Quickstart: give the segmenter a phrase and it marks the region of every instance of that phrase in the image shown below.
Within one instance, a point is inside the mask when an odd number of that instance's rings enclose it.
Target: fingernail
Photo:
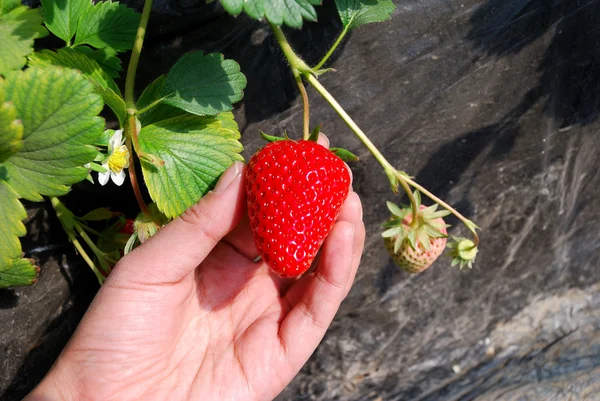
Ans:
[[[352,248],[353,251],[354,245],[354,241],[353,239],[355,234],[356,228],[354,224],[350,223],[351,227],[350,228],[349,237]]]
[[[346,167],[350,177],[350,186],[353,187],[353,173],[350,167],[346,164],[345,163],[345,167]]]
[[[360,221],[363,221],[363,213],[362,202],[359,195],[357,193],[356,196],[358,200],[359,207],[360,213]]]
[[[227,190],[230,185],[239,178],[241,174],[240,174],[243,168],[243,162],[237,161],[224,172],[212,192],[218,194],[223,192]]]
[[[330,142],[328,138],[325,134],[321,133],[319,135],[319,142],[323,142],[325,143],[321,145],[327,148],[329,148]]]

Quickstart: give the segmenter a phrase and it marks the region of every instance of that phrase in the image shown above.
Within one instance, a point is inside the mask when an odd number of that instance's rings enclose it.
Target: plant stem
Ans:
[[[290,64],[291,69],[295,77],[298,72],[302,73],[312,71],[310,67],[299,57],[296,54],[291,47],[281,28],[278,25],[270,24],[272,30],[276,39],[286,58]]]
[[[78,234],[82,237],[84,241],[89,247],[98,259],[100,260],[104,259],[110,263],[116,263],[116,261],[108,256],[106,253],[99,249],[83,229],[80,224],[76,222],[74,226]]]
[[[384,169],[390,181],[393,190],[397,193],[397,184],[399,183],[406,193],[410,201],[413,212],[413,216],[416,216],[418,211],[415,199],[410,188],[402,175],[397,174],[396,170],[385,158],[377,148],[360,128],[336,100],[312,74],[304,74],[305,77],[325,99],[340,116],[363,143],[374,156]]]
[[[79,242],[75,236],[73,230],[66,227],[71,224],[67,224],[66,217],[64,216],[69,215],[73,220],[74,218],[71,212],[57,197],[51,197],[51,203],[62,226],[70,242],[72,242],[75,247],[88,266],[90,267],[97,277],[101,285],[105,278],[99,271],[96,266],[87,253],[83,247]]]
[[[73,237],[74,238],[69,238],[77,250],[84,260],[95,274],[100,284],[102,285],[105,279],[105,276],[101,274],[93,262],[87,254],[82,246],[77,239]]]
[[[302,77],[298,74],[296,74],[295,78],[300,92],[302,97],[303,103],[303,139],[308,140],[310,136],[310,127],[309,129],[310,121],[310,116],[309,101],[307,92],[302,81]]]
[[[150,15],[153,0],[145,0],[144,7],[142,13],[130,59],[126,76],[125,91],[125,103],[128,108],[135,110],[134,89],[136,73],[139,60]]]
[[[366,135],[336,100],[323,86],[315,77],[309,74],[305,74],[305,77],[308,81],[323,97],[340,116],[358,137],[375,157],[386,171],[395,171],[395,168],[390,164]]]
[[[475,229],[477,227],[453,208],[420,185],[394,168],[385,158],[377,148],[337,101],[318,80],[314,75],[314,71],[320,69],[344,38],[347,32],[346,28],[342,32],[332,47],[318,65],[313,69],[307,68],[307,64],[297,56],[289,44],[283,32],[280,27],[270,24],[276,39],[289,63],[297,82],[299,79],[298,75],[305,78],[320,94],[340,116],[363,143],[373,155],[383,168],[390,181],[393,191],[397,193],[398,184],[403,188],[410,200],[413,216],[416,216],[418,212],[416,201],[411,189],[410,185],[417,189],[452,213],[467,226],[474,236],[475,247],[478,245],[479,239]],[[416,223],[417,219],[413,218],[413,223]]]
[[[81,224],[81,227],[85,230],[99,237],[102,237],[102,233],[98,232],[97,230],[93,229],[85,224]]]
[[[131,184],[137,201],[141,211],[146,215],[151,215],[141,193],[140,187],[137,178],[134,154],[138,151],[139,147],[136,118],[132,111],[130,111],[128,117],[125,127],[126,139],[126,145],[130,154],[130,161],[128,170]]]
[[[345,36],[347,34],[349,25],[347,25],[342,31],[332,46],[326,54],[321,60],[313,69],[314,71],[321,69],[335,51]]]
[[[130,162],[129,171],[130,181],[137,201],[141,211],[143,213],[146,215],[150,214],[149,210],[143,198],[139,185],[137,178],[135,167],[135,162],[132,149],[130,151]],[[131,140],[127,138],[127,147],[131,149]]]

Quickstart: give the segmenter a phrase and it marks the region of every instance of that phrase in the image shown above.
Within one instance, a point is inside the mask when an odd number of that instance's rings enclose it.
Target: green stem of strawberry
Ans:
[[[101,235],[103,234],[98,231],[93,229],[85,224],[82,224],[81,227],[88,232],[97,236],[99,237],[103,236]],[[78,217],[77,219],[80,221]]]
[[[105,277],[98,269],[90,258],[85,251],[83,247],[76,238],[68,237],[81,256],[95,274],[100,284],[102,285],[105,279]]]
[[[299,57],[295,53],[291,47],[281,28],[278,25],[270,24],[272,30],[274,34],[275,38],[283,52],[286,58],[290,64],[290,67],[295,76],[300,73],[311,72],[312,74],[312,69]]]
[[[300,74],[295,74],[295,79],[302,97],[303,103],[303,139],[308,140],[310,136],[310,114],[308,94],[307,93]]]
[[[374,156],[382,166],[388,177],[393,190],[396,194],[398,191],[398,184],[404,189],[410,201],[413,212],[413,216],[417,216],[418,208],[412,192],[408,184],[403,176],[398,174],[396,169],[391,165],[367,136],[347,113],[343,108],[336,100],[312,74],[305,74],[304,76],[340,116],[358,137]],[[412,219],[416,222],[418,219]]]
[[[73,229],[74,225],[74,220],[72,212],[56,197],[52,197],[50,200],[57,216],[69,240],[74,246],[78,252],[94,273],[101,284],[103,283],[105,278],[87,253],[77,238]]]
[[[130,159],[128,171],[133,191],[141,211],[145,215],[150,215],[149,210],[143,198],[137,178],[134,155],[139,150],[139,145],[137,131],[137,121],[135,115],[131,113],[129,113],[125,126],[126,141],[126,145],[129,151]]]
[[[96,245],[86,233],[78,222],[75,222],[74,227],[77,232],[92,251],[97,258],[100,264],[100,267],[107,273],[111,272],[108,264],[116,264],[115,260],[111,258],[98,248]]]
[[[152,6],[153,0],[145,0],[143,9],[135,40],[128,67],[126,78],[124,98],[126,105],[128,109],[135,110],[136,106],[134,98],[134,87],[137,68],[142,48]]]
[[[476,249],[479,242],[479,238],[476,232],[477,226],[471,221],[467,219],[449,205],[437,197],[420,185],[414,181],[406,174],[395,169],[385,158],[377,148],[337,101],[318,80],[315,75],[315,71],[321,67],[344,37],[345,33],[342,33],[332,48],[318,65],[314,69],[310,69],[305,62],[296,55],[290,45],[280,27],[271,24],[275,37],[289,63],[295,77],[302,76],[309,82],[340,116],[374,156],[383,168],[389,180],[394,193],[398,193],[398,185],[402,186],[410,200],[413,216],[417,215],[418,207],[410,186],[414,187],[434,201],[438,203],[449,211],[462,221],[473,234]],[[413,219],[413,223],[417,225],[417,219]]]
[[[319,71],[328,60],[335,51],[344,38],[348,31],[348,29],[349,25],[347,25],[340,34],[337,39],[329,50],[326,54],[321,60],[313,69],[315,72]]]
[[[310,135],[309,120],[309,102],[307,93],[302,80],[302,73],[306,71],[311,71],[310,67],[299,57],[295,53],[291,47],[281,28],[275,24],[270,24],[275,37],[286,58],[290,64],[291,69],[303,100],[303,139],[307,141]]]

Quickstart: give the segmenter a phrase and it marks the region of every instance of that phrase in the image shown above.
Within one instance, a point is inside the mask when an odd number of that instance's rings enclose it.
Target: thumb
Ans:
[[[236,161],[222,175],[214,190],[205,195],[200,201],[174,220],[165,226],[155,235],[121,260],[108,279],[112,281],[122,279],[135,283],[146,284],[166,284],[178,282],[194,270],[206,257],[221,239],[237,225],[241,217],[245,200],[245,193],[243,183],[243,163]]]

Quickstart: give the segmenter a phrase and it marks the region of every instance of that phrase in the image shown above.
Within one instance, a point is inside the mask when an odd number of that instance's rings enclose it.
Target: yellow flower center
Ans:
[[[115,173],[119,172],[128,166],[129,152],[125,145],[122,145],[114,149],[113,153],[109,156],[108,161],[108,166],[111,171]]]

